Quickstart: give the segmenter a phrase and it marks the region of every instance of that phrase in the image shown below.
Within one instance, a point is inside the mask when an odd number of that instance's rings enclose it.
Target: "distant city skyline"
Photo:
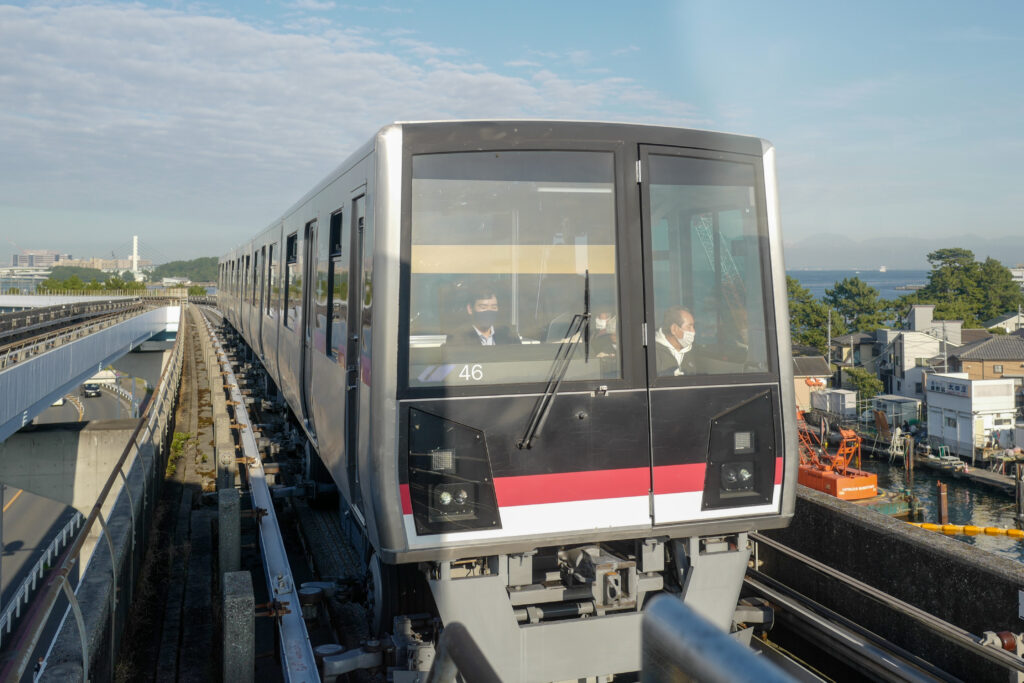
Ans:
[[[935,248],[958,245],[1011,266],[1023,260],[1024,172],[1017,160],[1024,147],[1024,88],[1024,10],[1019,3],[784,3],[653,0],[623,10],[620,4],[523,1],[510,8],[451,0],[355,5],[327,0],[249,3],[227,0],[194,3],[42,0],[0,5],[0,227],[0,263],[22,248],[61,248],[73,254],[124,254],[127,236],[140,234],[143,256],[155,262],[218,255],[270,223],[382,125],[397,120],[500,118],[622,120],[740,132],[770,139],[776,146],[787,267],[926,268],[925,253]]]

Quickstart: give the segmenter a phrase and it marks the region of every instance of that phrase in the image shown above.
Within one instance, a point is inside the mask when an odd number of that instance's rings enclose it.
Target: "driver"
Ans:
[[[693,315],[686,309],[679,307],[671,307],[664,312],[662,325],[655,333],[656,365],[658,376],[678,376],[695,372],[692,351],[696,332]]]
[[[489,346],[522,343],[520,338],[507,327],[497,325],[499,313],[499,306],[497,294],[493,288],[483,288],[472,294],[470,299],[466,306],[466,312],[468,317],[467,328],[448,336],[447,343],[455,345],[476,345]]]

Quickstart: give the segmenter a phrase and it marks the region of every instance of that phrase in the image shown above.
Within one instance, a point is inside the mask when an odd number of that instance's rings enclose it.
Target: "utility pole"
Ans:
[[[831,363],[831,326],[832,312],[830,307],[828,310],[827,337],[828,340],[827,345],[826,357],[828,362]]]

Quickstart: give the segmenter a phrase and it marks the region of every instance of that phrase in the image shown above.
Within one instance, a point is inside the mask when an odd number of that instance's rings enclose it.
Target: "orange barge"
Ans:
[[[833,455],[828,452],[824,435],[820,435],[808,428],[803,411],[798,411],[798,432],[800,444],[800,461],[798,479],[799,483],[843,500],[861,500],[876,497],[878,493],[877,475],[851,466],[852,461],[860,464],[861,439],[853,430],[839,429],[842,440],[838,449]]]

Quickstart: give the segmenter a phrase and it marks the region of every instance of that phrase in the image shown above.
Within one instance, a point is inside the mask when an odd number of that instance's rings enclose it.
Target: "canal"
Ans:
[[[940,480],[948,485],[947,492],[949,523],[961,525],[973,525],[981,527],[1020,528],[1015,519],[1015,505],[1012,496],[998,493],[950,476],[940,477],[933,471],[924,467],[914,469],[911,490],[920,499],[923,509],[923,517],[919,521],[938,523],[938,497],[937,484]],[[982,548],[1017,561],[1024,562],[1024,540],[1017,540],[1003,536],[969,536],[961,534],[950,538]],[[891,465],[887,462],[864,458],[863,469],[877,473],[879,486],[891,490],[899,490],[906,487],[906,474],[903,465]]]

